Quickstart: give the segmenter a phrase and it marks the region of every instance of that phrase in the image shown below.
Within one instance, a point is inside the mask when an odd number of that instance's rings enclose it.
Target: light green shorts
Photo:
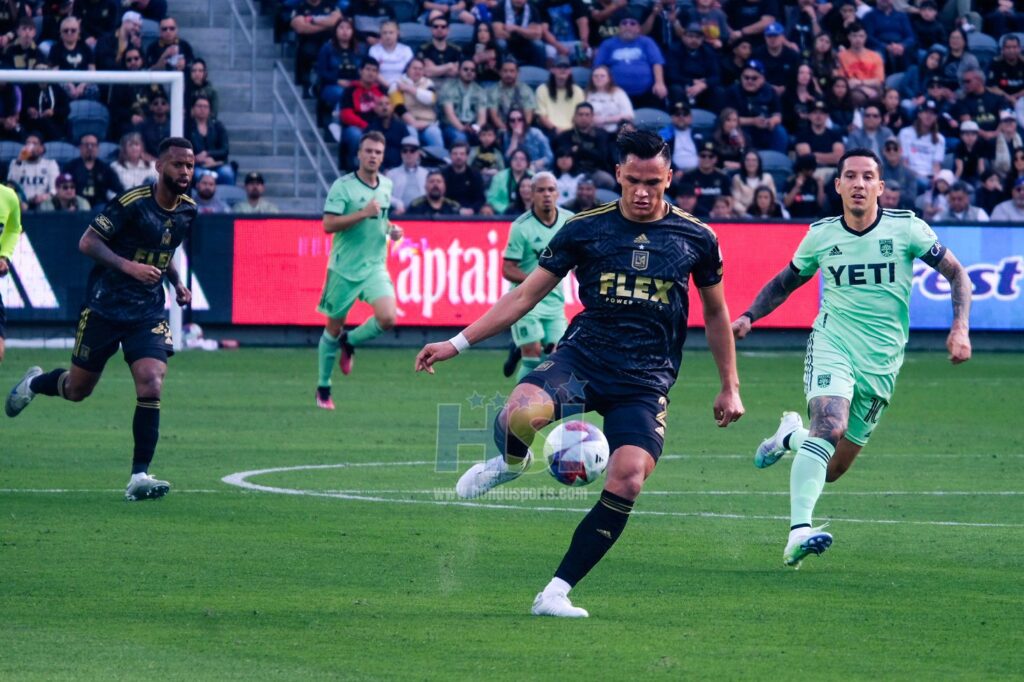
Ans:
[[[531,312],[512,325],[511,331],[514,343],[518,348],[530,343],[541,342],[545,346],[559,341],[566,331],[567,323],[564,314],[548,317]]]
[[[887,374],[869,374],[858,371],[851,355],[839,342],[818,331],[812,331],[807,344],[804,379],[807,400],[821,396],[836,396],[846,398],[850,403],[847,432],[844,437],[856,444],[864,447],[879,422],[893,395],[897,373]]]
[[[317,307],[317,311],[332,319],[344,319],[352,306],[358,300],[370,302],[382,297],[395,297],[393,284],[386,269],[375,270],[363,280],[355,281],[347,279],[332,270],[328,269],[325,283],[320,301]]]

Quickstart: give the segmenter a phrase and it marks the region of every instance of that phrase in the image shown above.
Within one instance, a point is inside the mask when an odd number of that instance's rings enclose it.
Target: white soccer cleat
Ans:
[[[31,390],[30,385],[31,381],[36,377],[43,374],[43,370],[37,366],[30,367],[23,377],[11,390],[5,402],[5,411],[8,417],[16,417],[32,401],[36,394]]]
[[[171,486],[168,482],[157,479],[147,473],[142,474],[133,474],[126,488],[125,495],[126,501],[137,501],[155,499],[161,498],[169,492]]]
[[[566,593],[554,592],[540,592],[536,597],[531,610],[532,615],[572,618],[585,618],[589,617],[588,611],[582,608],[573,606]]]
[[[467,472],[462,475],[456,485],[456,494],[462,499],[472,499],[480,496],[497,486],[513,480],[522,475],[529,467],[532,461],[532,452],[528,451],[526,457],[521,464],[510,468],[502,456],[498,456],[472,466]]]
[[[798,413],[789,411],[783,413],[778,429],[772,436],[764,440],[758,447],[755,453],[754,463],[757,468],[766,468],[777,462],[787,451],[783,443],[785,438],[803,426],[802,418]]]
[[[790,533],[789,540],[785,548],[783,557],[784,565],[799,569],[802,560],[810,554],[820,555],[830,547],[833,541],[833,535],[822,530],[828,525],[827,523],[815,528],[804,527]]]

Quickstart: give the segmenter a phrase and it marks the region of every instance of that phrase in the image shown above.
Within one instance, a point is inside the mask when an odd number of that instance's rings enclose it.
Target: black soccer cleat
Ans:
[[[511,377],[515,372],[522,355],[521,349],[513,343],[510,347],[507,358],[502,367],[503,375],[507,378]]]

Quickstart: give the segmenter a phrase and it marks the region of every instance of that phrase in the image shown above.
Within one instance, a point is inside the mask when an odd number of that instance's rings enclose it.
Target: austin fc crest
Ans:
[[[650,252],[639,250],[632,250],[632,268],[639,271],[645,270],[648,268]]]
[[[817,375],[817,384],[819,388],[826,388],[830,385],[831,381],[831,373],[827,374]]]
[[[880,239],[879,244],[880,252],[883,257],[891,257],[893,254],[893,239]]]

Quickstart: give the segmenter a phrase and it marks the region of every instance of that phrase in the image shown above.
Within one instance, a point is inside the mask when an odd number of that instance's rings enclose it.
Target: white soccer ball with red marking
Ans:
[[[559,425],[546,438],[544,446],[544,454],[547,460],[549,473],[559,482],[565,485],[574,487],[586,485],[598,479],[606,468],[609,460],[609,445],[602,431],[594,425],[581,421],[570,421]]]

